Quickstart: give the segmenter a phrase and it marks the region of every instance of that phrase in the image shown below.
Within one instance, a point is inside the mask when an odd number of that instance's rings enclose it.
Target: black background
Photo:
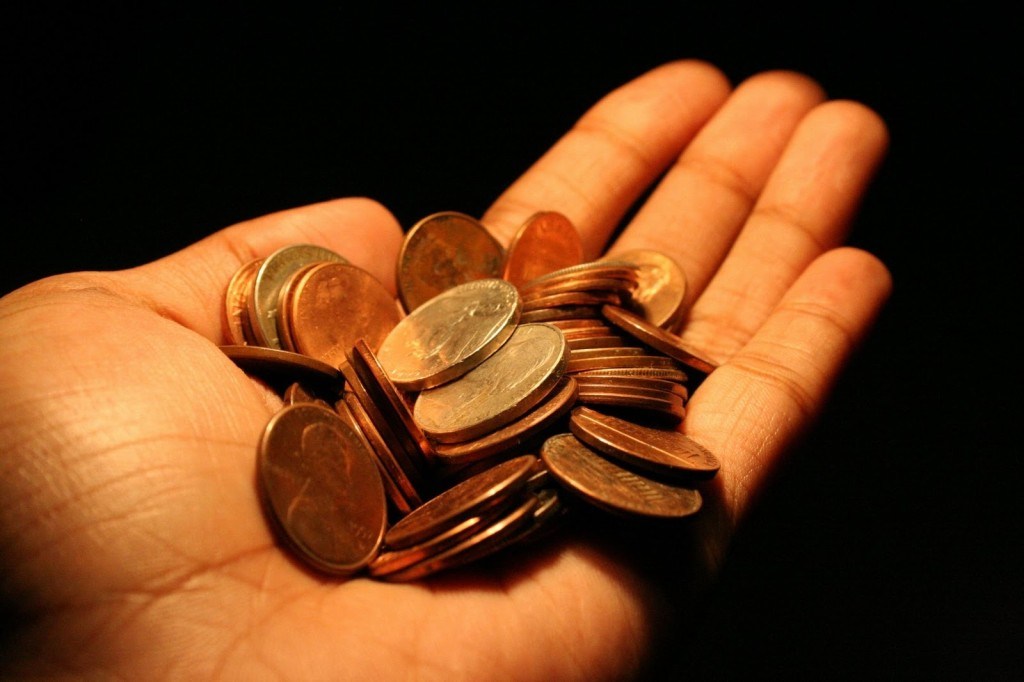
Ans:
[[[252,8],[246,3],[116,5],[43,2],[4,12],[4,248],[0,250],[0,293],[55,271],[122,268],[165,255],[225,225],[273,211],[340,196],[367,195],[385,203],[406,227],[431,212],[454,209],[479,216],[498,193],[556,140],[595,99],[654,65],[680,57],[704,57],[737,81],[764,69],[792,68],[818,79],[832,97],[857,99],[878,110],[891,127],[892,150],[858,217],[850,242],[877,253],[893,271],[896,290],[872,337],[849,366],[821,422],[795,452],[738,537],[721,582],[697,612],[699,635],[677,643],[674,673],[701,679],[739,677],[1022,679],[1024,636],[1020,579],[1019,444],[1008,426],[1017,415],[1016,334],[1019,212],[1010,210],[1021,180],[1013,148],[1019,123],[1010,18],[976,3],[969,12],[831,3],[801,8],[684,3],[624,3],[601,9],[589,3],[562,3],[557,9],[481,3],[473,8],[343,3]]]

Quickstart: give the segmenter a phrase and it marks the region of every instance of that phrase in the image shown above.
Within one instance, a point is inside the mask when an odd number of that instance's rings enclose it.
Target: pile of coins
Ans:
[[[428,215],[407,231],[397,262],[397,298],[374,276],[330,250],[307,244],[291,245],[240,267],[228,283],[224,306],[231,343],[220,347],[237,365],[278,392],[285,404],[267,423],[257,450],[258,483],[266,517],[285,546],[310,567],[331,576],[365,575],[387,581],[416,580],[546,536],[577,503],[629,518],[683,519],[694,515],[703,505],[699,486],[717,473],[720,464],[711,452],[678,430],[690,391],[715,367],[680,343],[686,280],[678,266],[660,252],[638,250],[587,262],[576,226],[557,211],[542,211],[527,219],[506,250],[477,219],[455,211]]]

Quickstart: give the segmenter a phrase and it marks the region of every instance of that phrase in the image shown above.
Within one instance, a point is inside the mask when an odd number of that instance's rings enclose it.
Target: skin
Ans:
[[[225,284],[242,264],[288,244],[306,242],[332,248],[394,289],[394,265],[403,234],[392,214],[371,199],[348,198],[277,213],[228,227],[168,257],[126,271],[69,273],[36,282],[0,298],[0,558],[0,590],[6,623],[0,662],[5,678],[45,678],[434,679],[600,680],[636,677],[659,642],[685,637],[684,619],[675,619],[720,565],[732,534],[786,452],[814,420],[850,355],[869,331],[892,286],[888,269],[872,254],[842,245],[852,218],[887,147],[887,129],[878,115],[858,102],[829,100],[819,85],[800,73],[765,72],[733,86],[716,67],[696,60],[662,64],[607,95],[492,204],[482,220],[504,244],[536,210],[559,210],[583,233],[588,257],[636,248],[658,248],[677,260],[688,277],[686,344],[720,365],[690,398],[682,429],[717,455],[723,467],[706,490],[706,507],[683,529],[656,531],[673,561],[656,561],[635,542],[644,532],[586,522],[531,551],[414,583],[324,579],[305,570],[280,549],[261,512],[254,478],[255,444],[280,400],[236,367],[216,346],[228,342],[223,300]],[[623,230],[616,232],[635,199],[654,188]]]

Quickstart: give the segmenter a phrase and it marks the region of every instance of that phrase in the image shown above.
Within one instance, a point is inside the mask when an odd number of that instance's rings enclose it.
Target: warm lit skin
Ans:
[[[224,287],[239,265],[288,244],[307,241],[335,250],[391,287],[402,231],[387,209],[367,199],[351,198],[290,210],[231,226],[173,255],[128,271],[73,273],[36,282],[0,300],[0,558],[0,592],[11,630],[0,658],[5,676],[310,680],[424,679],[621,680],[641,665],[668,594],[720,560],[733,530],[786,451],[814,420],[829,391],[890,292],[890,274],[874,255],[842,246],[849,224],[887,146],[887,129],[876,114],[857,102],[828,100],[820,86],[799,73],[765,72],[733,87],[713,65],[685,60],[659,67],[608,95],[492,205],[481,219],[504,244],[536,210],[560,210],[580,228],[591,258],[605,251],[606,241],[634,200],[667,169],[653,193],[609,251],[655,247],[676,258],[688,277],[686,343],[721,365],[691,397],[683,428],[723,462],[694,531],[705,566],[677,566],[671,581],[615,549],[628,535],[569,533],[537,555],[411,584],[319,579],[291,561],[275,542],[260,510],[254,473],[256,442],[279,401],[225,358]]]

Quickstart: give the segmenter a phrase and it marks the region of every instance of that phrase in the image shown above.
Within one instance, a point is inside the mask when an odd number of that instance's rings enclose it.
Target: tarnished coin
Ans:
[[[650,249],[636,249],[604,257],[598,260],[624,260],[638,265],[638,284],[633,294],[633,303],[645,319],[656,326],[671,330],[682,319],[684,311],[683,304],[687,290],[687,281],[684,273],[676,261],[663,252]]]
[[[256,274],[263,261],[262,257],[249,261],[238,268],[229,281],[225,295],[225,307],[228,335],[232,343],[236,345],[246,345],[254,342],[252,330],[250,325],[248,300],[252,294]]]
[[[513,238],[506,252],[502,277],[517,287],[541,275],[582,263],[584,256],[581,236],[574,224],[564,215],[555,211],[541,211],[534,214],[524,222]]]
[[[344,386],[344,377],[340,370],[317,359],[294,352],[251,345],[223,345],[218,347],[243,371],[264,381],[280,392],[296,381],[303,382],[316,392],[330,395],[339,392]]]
[[[434,387],[463,375],[481,363],[511,336],[520,317],[521,303],[518,292],[512,284],[501,279],[487,278],[467,282],[448,289],[422,304],[394,326],[383,340],[377,352],[379,362],[396,386],[409,391]]]
[[[432,214],[422,219],[407,231],[398,256],[396,277],[399,296],[406,312],[410,312],[438,294],[460,284],[477,279],[500,278],[504,261],[504,248],[478,220],[462,213],[449,211]]]
[[[415,420],[429,437],[441,443],[450,443],[472,440],[509,423],[529,411],[547,396],[564,373],[569,352],[561,331],[549,325],[539,324],[521,324],[501,347],[476,368],[454,381],[420,392],[414,401],[413,412]]]
[[[280,289],[291,275],[300,268],[311,263],[324,261],[347,262],[345,258],[330,249],[310,244],[298,244],[283,247],[266,257],[256,272],[253,285],[253,291],[248,301],[250,317],[255,338],[260,345],[272,348],[281,348],[278,337],[277,320]]]
[[[286,289],[287,293],[279,311],[279,327],[288,327],[295,350],[338,367],[360,338],[372,349],[376,349],[402,318],[402,314],[390,292],[368,271],[349,263],[324,262],[314,264],[296,273],[294,284]]]
[[[265,429],[258,447],[258,481],[269,515],[285,541],[308,564],[323,572],[340,576],[351,575],[368,565],[379,551],[387,524],[387,509],[383,485],[372,454],[350,426],[335,412],[314,404],[302,403],[284,407],[272,416]]]
[[[702,507],[702,497],[698,490],[680,485],[672,485],[639,475],[614,463],[583,443],[570,432],[548,437],[541,449],[540,456],[561,486],[596,506],[611,512],[626,515],[670,519],[684,518],[696,513]]]
[[[404,549],[440,533],[472,516],[480,515],[483,511],[503,505],[524,489],[537,459],[536,455],[524,455],[499,463],[451,487],[435,496],[391,526],[383,538],[388,549]]]
[[[570,429],[579,440],[602,453],[626,464],[649,471],[659,476],[711,478],[720,468],[719,460],[706,448],[688,436],[675,430],[650,427],[593,410],[580,405],[573,410],[570,419]]]
[[[623,308],[615,306],[605,306],[602,310],[603,317],[620,329],[645,344],[680,362],[688,367],[705,375],[709,374],[715,369],[715,365],[699,356],[684,346],[679,336],[654,325],[639,315]]]

